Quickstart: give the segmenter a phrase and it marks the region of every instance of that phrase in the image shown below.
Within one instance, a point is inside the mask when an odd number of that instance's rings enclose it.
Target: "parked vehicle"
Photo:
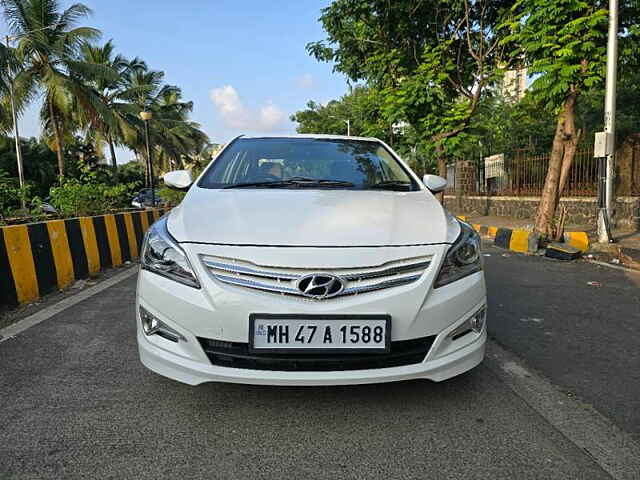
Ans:
[[[182,203],[150,228],[143,246],[137,290],[137,339],[142,363],[157,373],[191,385],[209,381],[280,385],[325,385],[375,383],[420,378],[442,381],[471,369],[483,360],[486,338],[486,294],[479,237],[471,227],[445,211],[433,194],[445,189],[446,180],[429,174],[421,181],[389,146],[374,138],[304,135],[285,137],[240,137],[230,142],[194,184],[189,171],[168,172],[163,178],[167,185],[188,191]]]
[[[41,206],[43,213],[48,214],[58,214],[58,212],[56,208],[51,205],[51,197],[47,196],[42,203]]]
[[[163,205],[165,203],[163,199],[159,196],[157,190],[155,192],[155,204],[152,200],[152,193],[150,188],[146,188],[141,190],[136,194],[132,200],[131,204],[133,207],[140,208]]]

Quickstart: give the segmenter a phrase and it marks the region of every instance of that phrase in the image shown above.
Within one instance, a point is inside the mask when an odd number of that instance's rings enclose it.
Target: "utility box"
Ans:
[[[596,132],[595,136],[594,153],[594,158],[600,158],[605,157],[614,153],[614,135],[609,132]]]

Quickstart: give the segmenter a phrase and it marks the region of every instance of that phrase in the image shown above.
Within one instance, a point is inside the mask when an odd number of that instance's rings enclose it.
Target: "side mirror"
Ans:
[[[438,193],[444,191],[447,185],[447,180],[437,175],[428,174],[423,176],[423,182],[428,189],[433,193]]]
[[[186,190],[190,187],[193,182],[193,179],[190,170],[176,170],[164,174],[163,179],[165,183],[168,187],[173,188],[179,190]]]

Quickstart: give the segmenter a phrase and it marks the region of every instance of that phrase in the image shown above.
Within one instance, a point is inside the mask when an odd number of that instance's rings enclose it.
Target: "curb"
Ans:
[[[0,227],[0,305],[12,307],[31,302],[52,291],[65,289],[77,280],[94,276],[101,270],[137,260],[146,229],[170,209],[152,209],[141,211],[57,220]]]
[[[494,244],[499,247],[521,253],[535,253],[538,249],[538,243],[539,239],[538,235],[530,231],[506,228],[477,224],[470,224],[479,234],[494,239]],[[589,239],[586,232],[565,232],[563,242],[583,252],[589,250]],[[456,217],[461,220],[467,222],[467,217],[462,215]]]

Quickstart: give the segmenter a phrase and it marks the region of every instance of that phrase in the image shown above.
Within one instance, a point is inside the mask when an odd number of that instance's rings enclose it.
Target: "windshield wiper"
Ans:
[[[331,186],[352,187],[356,186],[352,182],[340,180],[330,179],[316,179],[305,177],[290,177],[287,181],[301,185],[306,186]]]
[[[354,187],[353,183],[347,181],[324,179],[315,179],[303,177],[293,177],[286,180],[280,180],[256,182],[239,183],[226,186],[222,188],[242,188],[261,187],[268,188],[299,187],[311,187],[315,186],[330,187]]]
[[[268,181],[252,182],[238,183],[224,186],[223,189],[236,188],[241,188],[260,187],[273,188],[271,187],[277,188],[283,186],[289,186],[289,182],[277,180],[275,181]]]
[[[385,181],[379,182],[369,186],[369,188],[374,189],[402,190],[410,190],[412,186],[411,182],[407,182],[396,180],[387,180]]]

